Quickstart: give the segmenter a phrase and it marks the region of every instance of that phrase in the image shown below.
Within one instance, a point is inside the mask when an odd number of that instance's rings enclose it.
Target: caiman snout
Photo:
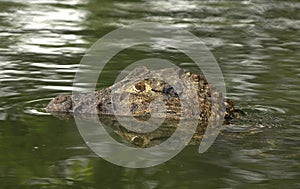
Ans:
[[[72,100],[70,96],[60,95],[51,100],[49,104],[47,105],[46,110],[46,111],[57,112],[70,112],[72,108]]]

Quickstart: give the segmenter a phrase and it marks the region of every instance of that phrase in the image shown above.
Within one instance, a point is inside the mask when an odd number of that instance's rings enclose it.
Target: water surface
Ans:
[[[0,188],[300,188],[300,147],[300,113],[299,109],[300,77],[299,61],[300,57],[300,3],[296,1],[237,1],[221,0],[217,1],[175,0],[166,1],[158,0],[97,1],[93,0],[0,0],[0,177]],[[86,50],[99,38],[114,29],[142,21],[151,21],[172,24],[180,29],[188,30],[204,41],[214,55],[222,70],[227,88],[227,96],[235,101],[236,106],[242,109],[252,116],[249,122],[228,126],[207,152],[201,155],[197,153],[198,146],[189,146],[173,159],[161,165],[144,169],[129,169],[114,165],[98,157],[88,148],[78,132],[74,120],[59,119],[47,114],[42,111],[50,99],[59,94],[69,94],[73,91],[72,83],[80,61]],[[112,84],[120,67],[142,58],[168,58],[178,65],[188,70],[194,70],[193,66],[183,54],[165,48],[160,43],[151,50],[129,49],[124,51],[110,62],[97,86],[100,88]]]

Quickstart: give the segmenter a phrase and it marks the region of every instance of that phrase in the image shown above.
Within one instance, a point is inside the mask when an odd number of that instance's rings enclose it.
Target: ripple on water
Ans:
[[[0,112],[0,119],[1,121],[6,120],[7,117],[7,113],[3,112]]]
[[[51,115],[51,114],[46,112],[45,110],[46,104],[52,99],[50,98],[45,98],[41,99],[33,100],[26,102],[25,101],[23,112],[27,114],[38,115]]]
[[[272,106],[256,105],[254,105],[253,108],[254,110],[258,110],[263,112],[276,113],[285,114],[286,112],[287,111],[283,108],[276,107]]]
[[[11,36],[15,42],[9,45],[10,52],[45,54],[60,55],[67,53],[82,53],[87,49],[82,45],[88,44],[88,42],[83,39],[81,35],[76,34],[76,32],[85,30],[86,28],[83,24],[89,13],[86,9],[75,9],[72,7],[60,7],[50,5],[52,4],[65,4],[62,2],[68,2],[72,4],[80,4],[84,1],[77,0],[65,1],[37,1],[31,0],[26,2],[26,6],[21,8],[12,7],[5,17],[5,22],[9,23],[10,27],[10,33],[15,33],[19,36],[16,38]]]
[[[66,64],[68,65],[60,64],[55,64],[48,62],[44,63],[31,63],[31,66],[33,66],[41,68],[51,68],[66,69],[76,68],[79,66],[76,64]]]
[[[286,111],[282,108],[272,106],[254,105],[256,106],[244,107],[242,110],[247,114],[245,115],[240,117],[240,118],[232,120],[229,125],[225,125],[224,130],[224,131],[232,133],[247,133],[251,134],[258,133],[262,132],[265,128],[270,128],[282,126],[286,124],[285,119],[285,115]]]
[[[64,91],[68,91],[73,92],[71,91],[76,91],[81,92],[86,90],[84,88],[69,86],[57,86],[51,85],[53,86],[40,86],[41,89],[46,89],[55,90]]]
[[[16,92],[13,87],[1,87],[0,96],[1,97],[7,97],[19,95],[21,93]]]

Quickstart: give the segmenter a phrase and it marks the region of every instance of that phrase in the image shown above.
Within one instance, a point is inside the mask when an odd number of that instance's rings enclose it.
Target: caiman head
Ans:
[[[130,111],[125,114],[130,114],[137,116],[151,115],[155,112],[160,112],[154,116],[165,114],[167,115],[163,117],[176,118],[180,118],[183,114],[185,118],[190,118],[196,115],[206,119],[210,114],[210,89],[205,79],[198,74],[192,74],[189,72],[184,72],[182,69],[172,68],[150,71],[146,68],[142,67],[139,72],[134,70],[133,73],[144,73],[135,77],[131,74],[110,88],[118,96],[116,101],[122,103],[121,108],[117,108],[118,113],[121,114],[129,109]]]
[[[222,94],[216,90],[214,90],[200,74],[185,72],[181,69],[171,68],[151,71],[145,67],[138,67],[130,72],[126,77],[113,85],[107,88],[97,91],[92,94],[84,94],[76,96],[72,96],[62,95],[57,97],[50,101],[46,108],[46,112],[62,112],[94,113],[95,108],[98,114],[102,114],[111,115],[116,114],[125,116],[130,115],[136,116],[153,115],[153,112],[159,112],[154,115],[159,117],[163,114],[167,115],[163,117],[178,118],[183,114],[186,116],[200,114],[199,119],[206,122],[210,116],[217,113],[211,108],[215,106],[212,102],[212,96],[222,100]],[[237,112],[233,105],[232,101],[227,101],[227,103],[220,103],[220,107],[215,108],[215,110],[224,110],[225,119],[231,119],[237,116]],[[182,94],[185,94],[187,105],[182,105]],[[115,102],[119,102],[120,106],[115,108]],[[226,109],[221,107],[226,105]]]
[[[140,76],[141,80],[137,80],[131,76],[123,80],[130,82],[120,84],[117,90],[119,94],[125,92],[127,97],[126,100],[120,98],[119,101],[125,104],[130,113],[136,116],[152,115],[153,111],[164,113],[171,118],[179,118],[182,114],[183,111],[190,113],[184,115],[188,118],[193,116],[190,115],[194,112],[199,112],[199,119],[203,121],[208,121],[211,115],[219,114],[220,116],[224,115],[227,120],[240,116],[240,111],[235,109],[231,100],[223,101],[222,94],[217,90],[208,84],[205,78],[199,74],[187,72],[185,72],[181,69],[170,68],[168,69],[154,71],[150,71],[142,67],[140,73],[144,73],[144,75]],[[186,93],[189,98],[188,106],[182,106],[182,93]],[[174,80],[173,84],[177,82],[182,83],[181,87],[172,87],[175,86],[166,81]],[[151,108],[152,101],[161,102],[158,105]],[[164,80],[165,76],[162,75],[165,75],[172,78]],[[218,102],[212,102],[212,96],[213,98]],[[196,99],[199,102],[194,103]],[[188,107],[191,111],[185,109]],[[194,97],[191,93],[196,94]],[[134,82],[131,81],[133,78]]]

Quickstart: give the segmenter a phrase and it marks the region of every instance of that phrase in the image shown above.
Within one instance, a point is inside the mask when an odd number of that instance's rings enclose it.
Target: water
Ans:
[[[66,1],[50,0],[0,0],[0,172],[0,188],[300,188],[300,147],[299,95],[300,89],[300,69],[299,65],[300,55],[300,3],[296,1],[231,1],[225,0],[213,1],[179,0],[162,1],[138,0],[122,1],[70,0]],[[173,159],[161,165],[144,169],[132,169],[119,167],[97,157],[85,144],[77,130],[74,120],[62,120],[44,113],[42,109],[55,95],[71,93],[73,79],[84,52],[100,37],[116,28],[143,21],[150,21],[173,24],[180,29],[186,29],[201,38],[213,53],[221,67],[226,83],[228,97],[234,100],[236,105],[252,116],[252,120],[228,126],[205,154],[197,154],[198,146],[189,146]],[[155,50],[143,52],[132,50],[123,51],[111,64],[103,75],[105,79],[98,83],[98,88],[110,85],[115,80],[114,75],[119,68],[132,61],[147,57],[170,58],[187,70],[193,68],[182,54],[157,46]]]

